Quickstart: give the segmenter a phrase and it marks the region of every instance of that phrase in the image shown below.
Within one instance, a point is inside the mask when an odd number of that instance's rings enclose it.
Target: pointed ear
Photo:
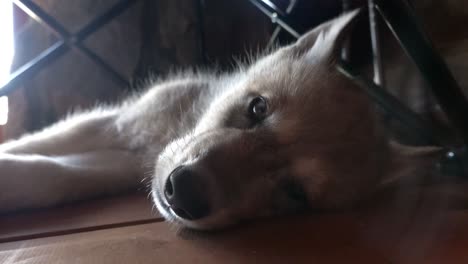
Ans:
[[[332,20],[324,23],[315,28],[301,37],[292,47],[293,50],[298,56],[305,55],[312,58],[326,58],[332,60],[338,59],[342,45],[347,38],[361,11],[361,9],[356,9]]]

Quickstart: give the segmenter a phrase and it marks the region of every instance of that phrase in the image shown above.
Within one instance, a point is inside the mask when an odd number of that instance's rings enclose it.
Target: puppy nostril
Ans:
[[[173,185],[171,179],[169,179],[171,178],[167,179],[165,186],[165,192],[166,198],[169,198],[173,196],[174,192]]]
[[[211,210],[209,198],[206,191],[207,186],[206,181],[203,176],[191,168],[186,166],[180,166],[173,170],[170,174],[166,181],[164,188],[164,195],[168,204],[174,213],[178,216],[185,219],[192,220],[200,219],[209,215]]]
[[[169,203],[172,198],[173,198],[174,194],[174,178],[179,172],[181,170],[185,167],[183,166],[179,166],[171,172],[171,173],[167,179],[164,188],[164,193]]]

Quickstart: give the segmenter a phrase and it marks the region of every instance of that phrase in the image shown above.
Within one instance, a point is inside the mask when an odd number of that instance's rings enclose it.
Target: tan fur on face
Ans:
[[[366,95],[356,86],[336,71],[335,66],[339,43],[343,38],[342,33],[346,32],[350,21],[356,16],[355,12],[322,26],[308,34],[295,45],[283,48],[259,61],[232,81],[209,106],[192,132],[169,145],[162,154],[156,169],[156,175],[160,175],[153,188],[160,190],[172,170],[180,165],[189,165],[207,178],[210,183],[206,191],[211,194],[214,213],[205,219],[193,222],[173,217],[186,225],[197,228],[208,228],[225,225],[249,218],[279,213],[297,208],[299,201],[289,200],[282,185],[292,182],[305,192],[307,206],[315,208],[333,208],[349,204],[366,195],[379,181],[379,170],[383,165],[382,156],[386,155],[386,144],[377,128],[371,105]],[[262,95],[268,102],[268,117],[253,127],[249,127],[245,117],[249,98]],[[166,208],[163,201],[156,199],[162,209]]]
[[[0,212],[28,208],[37,208],[124,191],[136,187],[146,171],[156,206],[167,219],[183,226],[200,229],[220,228],[248,219],[317,208],[332,209],[348,206],[376,191],[403,182],[417,181],[434,170],[430,166],[439,155],[437,148],[415,148],[388,143],[387,135],[378,126],[370,100],[354,83],[337,72],[336,65],[340,47],[358,13],[354,11],[322,25],[303,36],[297,43],[280,49],[235,72],[223,75],[209,74],[189,74],[177,76],[160,83],[153,83],[149,90],[127,100],[121,104],[77,114],[45,130],[0,146],[0,171],[5,172],[0,177]],[[173,183],[167,181],[173,171],[180,166],[185,166],[184,177],[193,177],[183,184],[182,192],[186,194],[182,207],[200,197],[204,213],[196,220],[186,220],[191,217],[177,203],[170,207],[167,191],[173,189]],[[260,114],[255,116],[249,104],[262,101]]]
[[[387,136],[378,123],[372,102],[360,88],[336,70],[340,46],[359,12],[355,11],[320,26],[302,37],[296,44],[282,48],[256,62],[250,67],[239,72],[221,86],[192,130],[182,137],[169,144],[161,154],[156,165],[153,192],[158,208],[170,219],[189,227],[200,229],[209,229],[222,227],[250,218],[286,213],[300,209],[334,209],[352,205],[378,190],[410,176],[437,156],[437,149],[418,151],[389,143]],[[210,215],[194,222],[182,219],[172,212],[163,196],[164,184],[172,170],[181,165],[187,165],[207,182],[205,192],[209,194],[212,211]],[[248,102],[257,96],[262,96],[268,105],[266,118],[252,125],[247,113]]]

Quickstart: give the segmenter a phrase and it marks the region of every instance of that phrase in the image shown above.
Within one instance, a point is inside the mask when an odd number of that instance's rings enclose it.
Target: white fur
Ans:
[[[397,151],[391,152],[379,133],[367,96],[351,82],[338,74],[332,65],[336,58],[341,42],[358,12],[354,11],[322,25],[304,36],[296,44],[283,48],[259,60],[250,67],[226,75],[208,74],[193,74],[179,75],[154,85],[144,93],[133,96],[118,105],[98,108],[72,116],[40,132],[0,145],[0,212],[51,206],[67,202],[136,189],[149,177],[151,192],[157,207],[166,218],[193,228],[215,228],[253,217],[269,215],[301,205],[294,193],[290,198],[280,183],[291,179],[302,184],[307,195],[305,202],[324,208],[342,205],[359,198],[361,193],[370,192],[388,175],[383,170],[402,172],[407,171],[403,166],[417,166],[408,162],[400,162],[407,156]],[[179,165],[193,165],[205,178],[215,212],[199,221],[188,221],[177,216],[164,199],[164,187],[169,174]],[[247,108],[249,97],[262,95],[269,103],[269,117],[255,127],[249,127]],[[402,168],[389,168],[394,163]]]

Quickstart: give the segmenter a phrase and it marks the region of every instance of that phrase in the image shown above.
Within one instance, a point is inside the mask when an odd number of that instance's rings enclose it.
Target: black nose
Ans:
[[[175,214],[182,218],[190,220],[196,220],[208,216],[210,212],[209,200],[205,180],[201,178],[202,177],[187,166],[180,166],[171,172],[166,182],[164,193],[169,205]]]

